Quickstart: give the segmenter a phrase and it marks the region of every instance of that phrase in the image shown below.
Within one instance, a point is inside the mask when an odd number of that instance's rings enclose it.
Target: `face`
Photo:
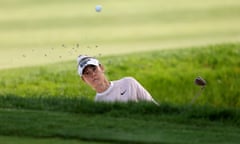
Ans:
[[[84,81],[92,87],[94,88],[98,86],[100,84],[105,80],[104,69],[102,65],[97,66],[91,65],[90,65],[85,68],[84,69],[82,77],[83,81]]]

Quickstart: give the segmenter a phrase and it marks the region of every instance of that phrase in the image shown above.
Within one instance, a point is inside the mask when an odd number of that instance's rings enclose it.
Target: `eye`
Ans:
[[[89,75],[89,72],[86,72],[85,75]]]
[[[93,69],[93,72],[96,72],[97,68],[98,67],[93,67],[92,71]]]
[[[86,71],[82,74],[85,75],[86,75],[86,76],[90,74],[88,73],[90,72]]]

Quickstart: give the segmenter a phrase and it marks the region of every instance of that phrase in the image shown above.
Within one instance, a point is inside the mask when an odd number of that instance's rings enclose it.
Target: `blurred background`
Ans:
[[[102,56],[153,50],[176,48],[186,48],[186,47],[229,42],[240,42],[240,0],[203,0],[199,1],[189,0],[153,0],[149,1],[143,0],[53,0],[0,0],[0,69],[7,68],[50,63],[69,60],[75,60],[79,54],[88,54],[94,56]],[[102,5],[102,12],[96,12],[95,8],[96,5]]]

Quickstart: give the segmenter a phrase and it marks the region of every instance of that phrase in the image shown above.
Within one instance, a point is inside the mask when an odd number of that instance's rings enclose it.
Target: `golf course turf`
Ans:
[[[240,130],[240,87],[240,0],[221,1],[217,0],[204,0],[200,1],[184,0],[154,0],[150,1],[142,0],[101,1],[97,0],[10,0],[0,0],[0,122],[0,144],[63,144],[90,143],[94,144],[109,143],[149,143],[172,144],[239,144]],[[77,73],[76,58],[79,54],[85,54],[97,57],[104,64],[109,80],[115,80],[127,76],[135,77],[151,94],[160,104],[160,106],[144,102],[132,103],[94,103],[95,92],[83,82]],[[196,97],[202,87],[195,84],[195,79],[200,76],[205,80],[206,84],[200,95]],[[95,11],[95,5],[102,5],[101,13]]]

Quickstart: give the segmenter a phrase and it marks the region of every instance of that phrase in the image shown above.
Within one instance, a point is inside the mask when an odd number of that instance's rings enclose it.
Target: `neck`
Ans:
[[[101,93],[107,90],[110,86],[110,82],[108,80],[104,80],[103,82],[95,87],[95,89],[97,93]]]

